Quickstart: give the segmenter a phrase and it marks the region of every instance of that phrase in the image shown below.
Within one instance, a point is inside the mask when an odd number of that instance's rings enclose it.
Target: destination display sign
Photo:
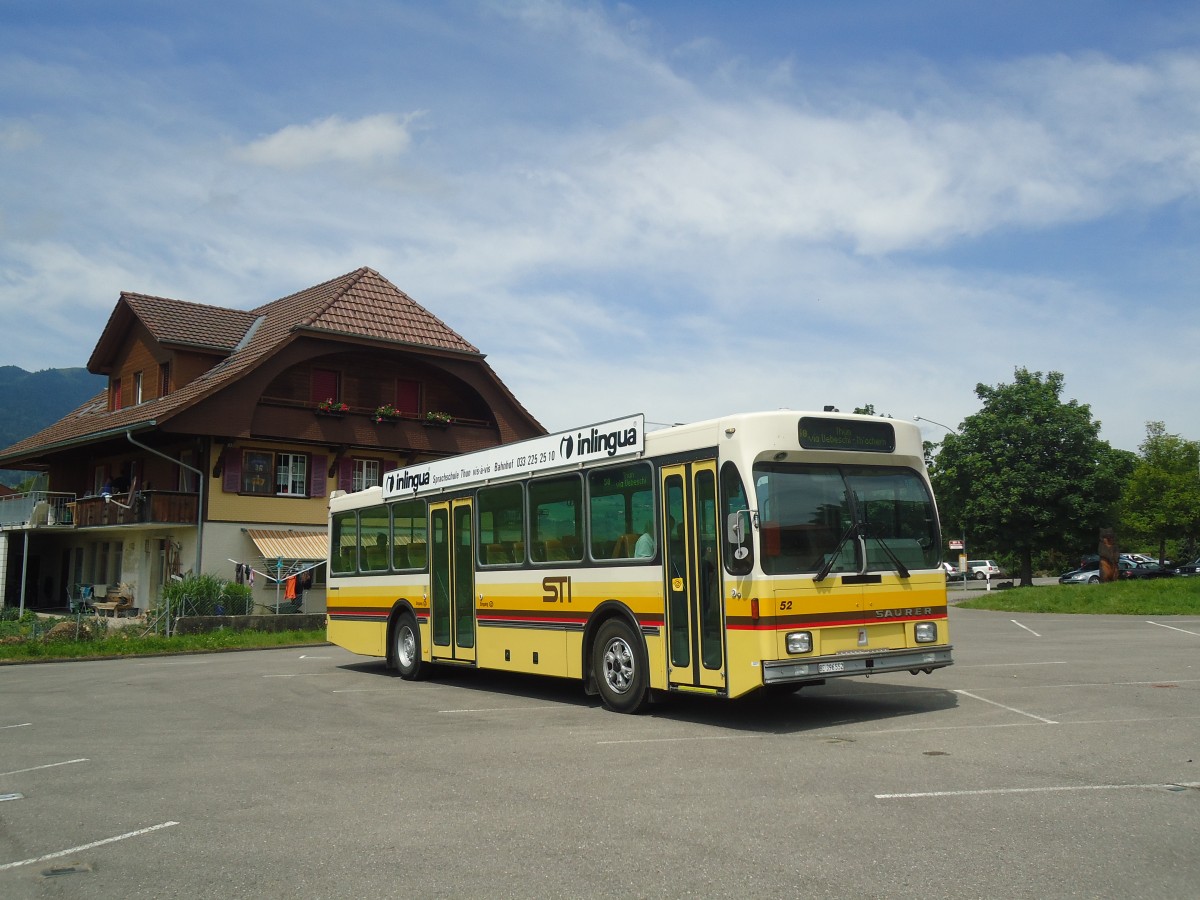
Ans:
[[[801,417],[799,424],[799,443],[804,449],[823,450],[859,451],[889,453],[895,450],[895,432],[892,423],[884,421],[855,420],[809,417]]]
[[[439,490],[451,489],[515,475],[526,475],[593,462],[613,460],[644,452],[645,428],[644,413],[576,429],[390,471],[382,477],[384,499],[406,496],[417,496]]]

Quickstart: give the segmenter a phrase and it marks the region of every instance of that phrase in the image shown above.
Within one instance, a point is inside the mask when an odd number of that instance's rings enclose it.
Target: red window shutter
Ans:
[[[311,392],[310,399],[314,404],[326,400],[341,400],[340,391],[340,380],[339,373],[332,370],[314,369],[311,378]]]
[[[227,493],[239,493],[241,486],[242,459],[240,450],[227,449],[224,454],[223,490]]]
[[[354,459],[348,456],[346,456],[341,459],[339,466],[338,479],[338,488],[344,491],[350,492],[353,487],[353,479]]]
[[[120,378],[113,378],[111,382],[111,409],[115,411],[122,408],[122,383]]]
[[[327,493],[327,479],[328,457],[324,455],[312,455],[311,460],[311,476],[309,482],[309,497],[324,497]]]
[[[395,406],[400,413],[415,416],[420,414],[420,386],[419,382],[408,380],[398,379],[396,383],[396,395]]]

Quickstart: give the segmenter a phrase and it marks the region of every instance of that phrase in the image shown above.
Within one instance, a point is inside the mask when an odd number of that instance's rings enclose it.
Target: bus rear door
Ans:
[[[719,690],[726,688],[723,598],[716,464],[714,459],[661,468],[662,525],[668,644],[668,680],[672,687]]]

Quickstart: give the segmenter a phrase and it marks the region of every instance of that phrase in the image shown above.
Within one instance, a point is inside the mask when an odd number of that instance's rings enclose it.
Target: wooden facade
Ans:
[[[328,492],[349,489],[392,468],[535,436],[545,431],[499,379],[476,348],[373,270],[361,269],[248,312],[135,294],[123,294],[89,361],[89,370],[109,377],[108,391],[38,434],[0,452],[0,467],[45,470],[51,491],[72,495],[70,521],[42,534],[32,524],[26,537],[39,558],[39,572],[57,582],[49,593],[59,599],[78,581],[89,582],[101,571],[137,569],[138,607],[153,606],[157,589],[169,576],[194,569],[225,574],[231,560],[254,555],[244,533],[256,526],[324,530]],[[318,409],[325,398],[338,402],[335,415]],[[380,420],[377,410],[389,405],[398,413]],[[4,589],[11,592],[13,553]],[[429,412],[451,421],[429,423]],[[110,558],[99,561],[101,545]]]

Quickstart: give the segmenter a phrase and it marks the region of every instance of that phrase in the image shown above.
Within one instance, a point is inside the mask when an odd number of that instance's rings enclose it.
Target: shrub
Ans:
[[[198,576],[188,576],[178,581],[174,580],[164,586],[160,603],[170,607],[172,618],[187,615],[207,616],[218,615],[248,615],[252,610],[252,589],[246,585],[240,585],[212,575],[202,574]]]

